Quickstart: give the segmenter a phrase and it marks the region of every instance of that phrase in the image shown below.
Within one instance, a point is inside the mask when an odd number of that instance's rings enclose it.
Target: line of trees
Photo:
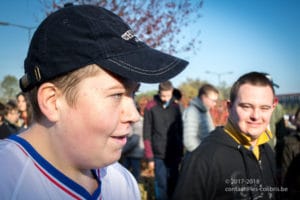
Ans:
[[[16,95],[16,94],[20,92],[19,83],[18,85],[18,80],[15,76],[11,75],[6,75],[1,82],[0,93],[0,101],[2,102],[6,102],[10,99],[15,99]]]

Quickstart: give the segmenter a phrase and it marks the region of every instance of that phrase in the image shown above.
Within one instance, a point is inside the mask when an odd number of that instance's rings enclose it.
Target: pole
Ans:
[[[27,30],[28,32],[28,43],[30,43],[31,35],[31,30],[35,29],[37,27],[31,27],[23,25],[16,24],[7,22],[0,21],[0,26],[11,26],[16,27]]]
[[[222,72],[216,72],[207,70],[206,72],[205,70],[205,73],[210,74],[216,75],[218,79],[218,85],[221,86],[221,77],[224,75],[232,74],[233,72],[232,71]]]

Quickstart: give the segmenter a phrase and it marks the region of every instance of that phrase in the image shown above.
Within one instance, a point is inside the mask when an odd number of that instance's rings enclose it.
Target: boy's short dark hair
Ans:
[[[219,94],[218,90],[212,85],[210,84],[205,84],[201,86],[198,91],[198,97],[201,97],[203,95],[207,95],[209,91],[210,92],[211,91],[216,93]]]
[[[236,99],[239,89],[241,86],[247,83],[252,85],[261,86],[270,86],[275,97],[275,92],[273,87],[273,83],[267,76],[266,78],[266,73],[256,72],[250,72],[241,76],[233,85],[230,92],[230,101],[233,103]]]
[[[14,110],[18,111],[18,107],[17,103],[13,100],[8,100],[8,101],[5,105],[5,113],[4,114],[6,115],[10,112]]]
[[[173,88],[173,86],[171,82],[170,81],[166,81],[159,84],[159,91],[163,91],[172,90]]]
[[[176,100],[180,101],[182,97],[182,92],[179,90],[181,89],[175,88],[173,90],[173,96]]]

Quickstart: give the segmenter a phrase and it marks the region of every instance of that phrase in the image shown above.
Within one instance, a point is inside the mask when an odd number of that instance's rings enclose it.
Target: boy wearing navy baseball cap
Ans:
[[[69,6],[61,9],[47,17],[36,30],[31,42],[27,57],[24,62],[25,74],[20,80],[20,87],[28,96],[32,105],[34,122],[25,132],[5,140],[0,141],[0,155],[1,159],[0,174],[2,184],[0,184],[0,199],[101,199],[118,200],[122,199],[141,200],[136,181],[128,171],[117,163],[126,142],[126,137],[131,131],[131,124],[140,119],[133,100],[134,92],[138,89],[139,82],[156,83],[165,81],[175,76],[189,64],[183,60],[150,48],[136,37],[130,28],[121,18],[104,8],[88,5],[79,6]]]

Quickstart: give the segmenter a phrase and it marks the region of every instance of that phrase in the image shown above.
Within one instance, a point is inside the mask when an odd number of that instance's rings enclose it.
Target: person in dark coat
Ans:
[[[3,139],[8,137],[11,133],[11,132],[8,127],[6,123],[4,123],[5,111],[6,113],[5,109],[5,105],[4,104],[0,102],[0,139]]]
[[[224,127],[220,127],[210,133],[196,149],[191,154],[183,166],[173,198],[175,200],[180,200],[184,199],[193,200],[234,199],[238,200],[243,199],[275,199],[276,181],[275,159],[274,154],[268,143],[273,134],[267,128],[273,111],[277,103],[272,83],[267,79],[263,73],[255,72],[250,72],[240,77],[232,86],[228,104],[229,114],[228,122]]]
[[[179,167],[183,154],[182,123],[181,116],[181,112],[178,104],[174,102],[173,93],[173,87],[170,81],[159,83],[159,91],[158,95],[155,95],[153,100],[148,103],[145,109],[144,116],[143,132],[144,134],[145,158],[148,160],[148,169],[154,169],[155,177],[155,198],[158,200],[165,200],[171,197],[178,178],[179,171]]]
[[[292,131],[290,135],[285,137],[284,140],[283,154],[282,161],[282,171],[283,183],[284,187],[287,187],[288,191],[286,194],[286,198],[289,199],[300,199],[300,144],[300,108],[298,108],[295,114],[294,126],[295,125],[296,126],[296,130]]]
[[[2,117],[2,124],[0,130],[1,135],[0,137],[3,138],[1,139],[6,138],[13,134],[17,134],[20,130],[21,128],[17,123],[19,119],[19,114],[17,105],[15,101],[11,100],[9,100],[4,106],[4,112]]]

